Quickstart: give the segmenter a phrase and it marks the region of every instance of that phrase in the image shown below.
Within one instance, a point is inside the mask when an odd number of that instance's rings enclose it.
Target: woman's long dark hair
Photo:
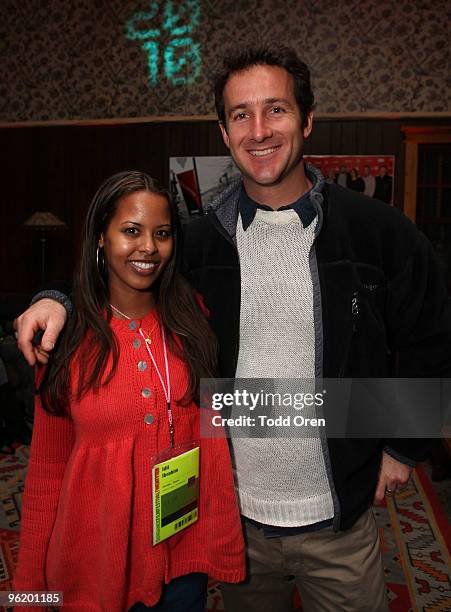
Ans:
[[[119,346],[109,323],[113,313],[109,304],[107,270],[103,263],[102,250],[98,249],[99,236],[106,231],[121,198],[136,191],[146,191],[166,197],[170,206],[173,237],[173,254],[153,289],[159,319],[166,332],[171,350],[185,360],[189,371],[189,381],[184,400],[197,399],[200,378],[215,376],[217,361],[217,343],[206,318],[192,289],[179,272],[180,256],[180,224],[176,208],[167,191],[158,187],[148,175],[137,171],[126,171],[114,175],[104,182],[95,195],[88,211],[84,226],[80,260],[76,271],[73,294],[74,312],[70,317],[58,345],[51,357],[39,390],[44,408],[53,415],[60,416],[68,414],[70,401],[74,399],[79,400],[85,393],[108,383],[114,374],[119,356]],[[78,386],[71,392],[71,369],[77,349]],[[107,369],[110,353],[112,357],[111,367]]]

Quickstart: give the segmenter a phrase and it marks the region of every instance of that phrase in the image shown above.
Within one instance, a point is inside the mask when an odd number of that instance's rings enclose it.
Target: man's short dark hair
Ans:
[[[263,46],[259,47],[252,47],[227,55],[224,59],[221,70],[216,75],[214,87],[216,112],[221,123],[225,126],[224,89],[228,80],[232,74],[260,65],[276,66],[284,69],[293,76],[294,93],[302,118],[302,126],[305,122],[308,114],[312,110],[314,102],[314,95],[311,88],[310,77],[310,72],[306,64],[300,60],[292,48],[284,46]]]

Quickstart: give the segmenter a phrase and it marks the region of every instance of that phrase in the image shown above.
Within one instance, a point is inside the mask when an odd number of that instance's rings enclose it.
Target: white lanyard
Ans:
[[[144,341],[145,346],[148,352],[161,384],[167,404],[168,419],[169,425],[170,445],[172,449],[174,446],[174,435],[173,418],[170,401],[171,401],[171,392],[169,371],[167,355],[167,350],[163,326],[161,332],[163,344],[164,357],[166,374],[166,385],[164,384],[162,375],[154,357],[141,327],[140,326],[139,332]],[[110,303],[111,308],[128,320],[132,319],[111,304]]]
[[[164,356],[166,375],[166,385],[164,384],[162,376],[152,352],[141,327],[140,326],[139,332],[144,340],[145,346],[149,354],[151,359],[160,381],[167,403],[170,404],[170,381],[168,363],[167,356],[167,352],[164,329],[161,330],[163,345]]]
[[[169,371],[167,356],[167,352],[164,329],[162,328],[161,332],[163,344],[164,357],[166,374],[166,385],[164,384],[162,375],[148,343],[147,343],[142,329],[140,327],[139,332],[143,339],[146,348],[148,352],[158,376],[167,402],[168,419],[169,423],[170,443],[172,449],[174,446],[174,436],[173,417],[170,403],[171,399],[171,393]]]

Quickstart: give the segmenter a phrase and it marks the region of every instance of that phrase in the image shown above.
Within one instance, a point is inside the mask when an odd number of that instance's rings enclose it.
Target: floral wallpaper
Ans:
[[[448,0],[424,1],[419,0],[363,1],[296,0],[279,3],[268,0],[3,0],[0,5],[0,122],[42,120],[114,118],[159,115],[202,115],[214,112],[212,97],[211,78],[225,49],[247,44],[278,42],[293,45],[311,69],[316,98],[317,113],[450,111],[450,5]]]

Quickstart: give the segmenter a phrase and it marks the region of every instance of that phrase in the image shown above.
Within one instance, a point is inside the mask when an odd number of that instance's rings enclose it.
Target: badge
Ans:
[[[187,451],[176,455],[154,464],[152,471],[153,539],[153,546],[193,524],[198,520],[199,498],[199,454],[200,450],[198,446]]]

